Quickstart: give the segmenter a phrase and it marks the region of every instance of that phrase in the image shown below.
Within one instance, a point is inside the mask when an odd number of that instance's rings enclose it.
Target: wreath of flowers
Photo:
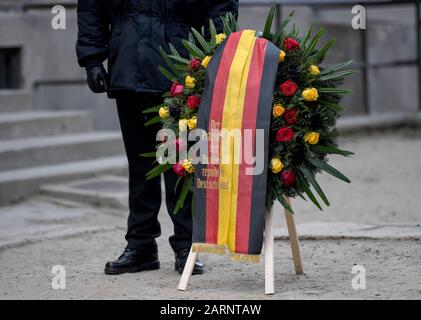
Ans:
[[[292,18],[293,12],[279,25],[276,33],[270,33],[275,10],[271,7],[263,32],[258,35],[267,39],[280,49],[279,64],[273,101],[269,151],[267,203],[269,209],[277,199],[286,209],[292,211],[285,197],[300,197],[306,200],[305,195],[322,211],[321,205],[315,194],[329,207],[329,201],[314,177],[322,171],[349,183],[349,179],[328,163],[327,156],[333,154],[351,156],[352,152],[339,149],[336,143],[336,121],[342,108],[339,104],[342,95],[351,92],[338,87],[342,84],[344,77],[355,71],[346,69],[353,61],[322,68],[320,64],[335,41],[331,39],[320,49],[316,48],[324,32],[323,29],[313,35],[311,29],[301,36],[296,28],[286,31],[286,27]],[[189,53],[190,58],[186,59],[169,43],[169,54],[161,48],[161,53],[167,65],[158,67],[162,74],[172,82],[171,90],[164,94],[164,104],[145,110],[144,113],[159,113],[145,124],[148,125],[161,122],[163,128],[174,130],[177,137],[175,141],[177,152],[182,144],[189,143],[178,138],[180,133],[197,128],[197,111],[200,105],[202,93],[204,89],[206,70],[214,52],[230,33],[238,31],[238,26],[234,16],[230,12],[222,18],[224,29],[223,33],[217,33],[214,24],[210,21],[210,41],[206,40],[199,31],[193,29],[188,39],[182,40],[183,45]],[[147,178],[151,179],[168,170],[172,170],[184,181],[175,212],[181,208],[188,193],[193,191],[193,180],[195,168],[189,159],[177,159],[177,164],[160,163],[148,173]],[[142,155],[154,157],[156,152]]]

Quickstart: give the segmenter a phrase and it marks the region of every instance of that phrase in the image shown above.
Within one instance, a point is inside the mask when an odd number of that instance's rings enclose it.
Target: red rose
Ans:
[[[294,136],[294,132],[291,128],[287,127],[281,127],[277,132],[276,136],[276,140],[279,142],[287,142],[291,140]]]
[[[172,97],[181,95],[182,94],[184,90],[184,86],[176,82],[175,81],[172,85],[170,92],[170,94]]]
[[[178,152],[185,147],[185,145],[184,141],[180,139],[176,139],[175,142],[175,147],[177,152]]]
[[[297,85],[294,81],[290,80],[287,80],[279,86],[279,90],[286,96],[293,96],[297,91],[298,86]]]
[[[199,68],[201,64],[201,61],[199,59],[195,58],[193,58],[190,62],[188,67],[190,67],[188,68],[194,71],[197,71]]]
[[[300,46],[300,45],[297,40],[296,40],[292,38],[286,38],[283,45],[285,50],[293,50],[301,47]]]
[[[281,177],[281,180],[284,185],[284,186],[289,187],[293,186],[296,182],[296,175],[294,171],[295,170],[285,170],[280,173]]]
[[[185,176],[186,172],[184,168],[180,162],[175,163],[177,164],[172,165],[172,168],[175,173],[179,176]]]
[[[297,120],[297,111],[294,109],[289,109],[285,111],[284,115],[283,115],[285,120],[288,125],[290,125],[294,124]]]
[[[189,109],[195,109],[199,106],[201,101],[200,97],[194,96],[188,96],[187,101],[187,105]]]

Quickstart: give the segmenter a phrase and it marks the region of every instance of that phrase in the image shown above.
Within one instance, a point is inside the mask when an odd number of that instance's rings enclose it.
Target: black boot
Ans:
[[[189,254],[189,249],[183,249],[176,253],[175,258],[175,271],[176,271],[180,274],[182,274]],[[197,259],[193,270],[192,275],[203,274],[204,272],[204,265],[198,260]]]
[[[157,253],[146,253],[131,249],[126,249],[123,253],[117,260],[109,262],[105,265],[105,274],[115,275],[119,274],[128,273],[133,273],[141,271],[150,270],[156,270],[160,268],[160,264]]]

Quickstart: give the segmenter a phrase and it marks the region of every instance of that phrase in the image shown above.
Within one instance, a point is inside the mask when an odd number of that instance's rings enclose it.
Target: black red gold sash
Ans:
[[[198,127],[210,133],[223,129],[229,132],[237,130],[244,133],[244,129],[252,129],[252,149],[254,154],[256,149],[256,129],[264,129],[264,171],[258,175],[250,175],[246,169],[254,166],[243,161],[239,163],[233,160],[243,158],[245,135],[241,136],[241,148],[235,148],[233,136],[229,137],[231,143],[217,142],[217,149],[212,142],[212,136],[209,140],[208,159],[228,157],[229,162],[217,164],[197,164],[195,180],[193,250],[220,253],[224,253],[227,245],[235,260],[258,261],[262,249],[264,225],[267,177],[267,165],[269,134],[273,95],[279,57],[279,49],[267,40],[256,37],[253,29],[230,34],[228,38],[217,50],[208,66],[206,77],[206,82],[198,117]]]

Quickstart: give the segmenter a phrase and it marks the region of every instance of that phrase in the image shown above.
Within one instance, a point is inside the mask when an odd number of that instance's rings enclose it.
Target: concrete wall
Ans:
[[[23,80],[23,89],[31,92],[33,109],[71,110],[78,109],[87,109],[92,111],[95,129],[114,129],[119,127],[114,102],[108,99],[105,94],[96,95],[90,92],[85,81],[85,71],[78,67],[75,50],[77,31],[76,9],[70,5],[67,10],[67,30],[53,30],[51,26],[52,15],[50,9],[28,8],[23,11],[19,10],[0,11],[0,47],[23,46],[23,64],[22,68]],[[68,1],[69,5],[76,1]],[[57,2],[49,1],[56,4]]]
[[[416,59],[415,14],[413,5],[402,5],[398,6],[367,7],[367,17],[369,22],[367,26],[368,60],[374,63]],[[336,44],[327,57],[326,64],[338,63],[352,59],[358,63],[362,61],[362,48],[361,31],[352,29],[351,24],[352,17],[351,6],[344,8],[314,10],[308,7],[296,6],[286,6],[281,9],[284,17],[295,10],[294,22],[301,31],[306,30],[313,24],[315,31],[322,27],[326,30],[325,39],[332,37],[336,38]],[[375,114],[387,112],[413,112],[419,110],[418,93],[420,89],[417,78],[417,69],[412,66],[402,66],[378,69],[374,69],[369,72],[369,103],[370,113]],[[344,85],[356,92],[345,98],[343,103],[346,108],[344,114],[347,115],[362,114],[365,108],[362,94],[363,90],[362,72],[347,79]],[[262,30],[266,18],[268,7],[253,7],[247,6],[240,9],[240,26]]]
[[[77,65],[74,47],[77,33],[75,1],[71,0],[64,1],[68,4],[67,17],[67,30],[56,31],[51,28],[51,12],[45,8],[29,8],[22,11],[6,9],[4,5],[9,1],[2,0],[0,4],[0,46],[23,46],[23,68],[24,88],[32,93],[32,101],[35,109],[87,109],[92,111],[96,129],[118,128],[116,112],[113,101],[109,101],[104,95],[94,95],[88,89],[85,83],[85,73]],[[414,13],[410,5],[391,8],[368,9],[368,16],[372,22],[368,25],[369,59],[375,62],[414,58],[415,50],[415,36],[413,31]],[[418,110],[417,94],[418,88],[416,69],[411,67],[400,67],[370,71],[370,110],[374,113],[402,110],[409,111]],[[327,36],[336,36],[337,44],[326,63],[332,63],[353,59],[357,62],[361,60],[361,42],[360,31],[355,31],[350,27],[351,9],[315,11],[307,7],[283,7],[284,15],[295,9],[295,23],[303,31],[311,24],[327,27]],[[362,94],[362,75],[359,74],[348,80],[346,85],[357,92],[346,99],[344,103],[347,107],[345,114],[361,114],[364,109]],[[240,8],[240,27],[263,29],[268,7],[247,7]],[[34,2],[16,0],[8,2],[14,5]],[[43,3],[56,4],[60,1],[42,0]]]

